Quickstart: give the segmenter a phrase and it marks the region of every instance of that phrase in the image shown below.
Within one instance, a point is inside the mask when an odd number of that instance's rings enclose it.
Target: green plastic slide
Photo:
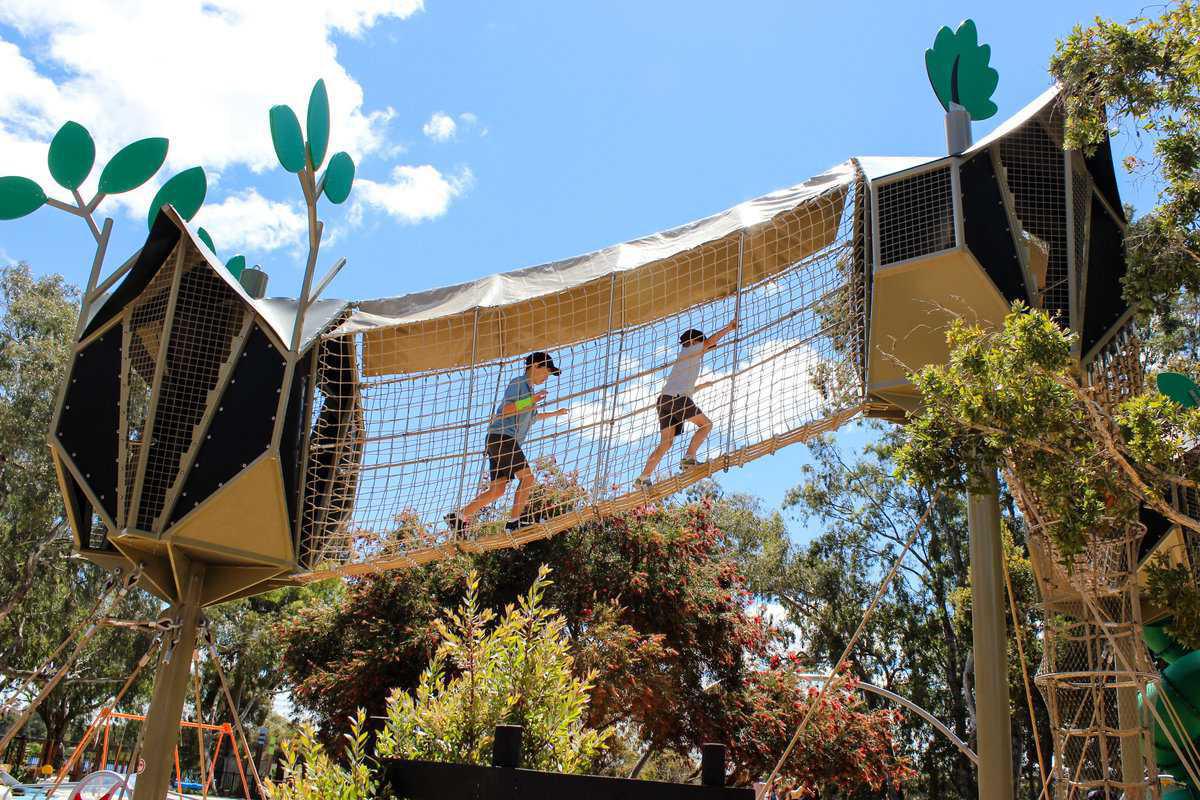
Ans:
[[[1200,800],[1200,787],[1191,786],[1186,771],[1171,746],[1168,732],[1178,740],[1181,732],[1159,697],[1160,692],[1168,697],[1182,727],[1182,734],[1200,746],[1200,650],[1190,652],[1169,636],[1164,629],[1169,620],[1144,627],[1144,640],[1151,653],[1167,665],[1161,671],[1162,680],[1161,687],[1150,686],[1145,697],[1166,723],[1165,729],[1156,724],[1154,740],[1156,760],[1160,773],[1169,773],[1184,786],[1164,794],[1164,800]]]

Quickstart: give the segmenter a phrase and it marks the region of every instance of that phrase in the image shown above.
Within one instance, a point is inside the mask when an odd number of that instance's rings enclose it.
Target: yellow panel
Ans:
[[[156,541],[124,535],[109,537],[115,547],[132,562],[142,565],[143,569],[141,584],[154,594],[170,602],[177,600],[177,593],[172,566],[163,546]]]
[[[718,239],[628,271],[617,273],[615,288],[609,275],[528,300],[481,309],[477,336],[474,309],[396,327],[373,330],[363,336],[363,375],[373,376],[470,365],[473,349],[476,363],[516,356],[537,349],[546,350],[602,336],[613,327],[627,327],[666,317],[688,308],[732,295],[737,289],[741,229]],[[848,190],[843,189],[820,196],[744,232],[743,287],[775,275],[829,245],[838,234]],[[500,284],[514,279],[499,275],[495,280]]]
[[[71,491],[66,480],[64,468],[60,460],[56,447],[51,447],[50,451],[52,460],[61,494],[63,498],[69,525],[72,531],[74,539],[74,546],[77,551],[82,549],[82,542],[83,538],[90,535],[90,527],[91,519],[87,520],[87,528],[84,527],[84,522],[76,518],[74,511],[74,503],[70,501]]]
[[[1167,567],[1189,566],[1188,551],[1180,526],[1173,526],[1169,531],[1142,560],[1137,575],[1137,581],[1140,588],[1144,590],[1147,588],[1147,574],[1145,568],[1147,564],[1157,561]]]
[[[906,374],[930,363],[944,363],[949,356],[944,334],[955,316],[988,325],[998,325],[1009,310],[1008,304],[972,256],[964,250],[956,250],[876,271],[873,295],[868,376],[868,388],[874,394],[912,391]]]
[[[261,584],[279,575],[285,570],[279,567],[209,566],[205,573],[205,580],[201,603],[206,606],[221,602]]]
[[[185,547],[193,558],[220,563],[244,562],[274,565],[289,565],[293,560],[293,548],[279,463],[276,458],[264,456],[254,462],[190,512],[165,535],[171,544]]]

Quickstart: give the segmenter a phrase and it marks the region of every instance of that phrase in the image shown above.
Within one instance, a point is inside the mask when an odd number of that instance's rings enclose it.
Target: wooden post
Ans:
[[[178,625],[174,647],[163,649],[163,659],[159,665],[149,710],[142,732],[143,746],[141,752],[146,765],[135,786],[134,800],[161,800],[167,793],[172,767],[172,754],[178,742],[181,716],[186,696],[201,609],[200,602],[204,580],[204,564],[180,559],[179,564],[187,573],[181,583],[183,591],[181,598],[173,607],[173,615]]]
[[[983,486],[968,493],[968,514],[975,690],[978,766],[978,800],[1013,800],[1013,769],[1007,674],[1007,635],[1003,601],[1003,559],[997,474],[994,468],[987,468],[976,480],[982,479]]]

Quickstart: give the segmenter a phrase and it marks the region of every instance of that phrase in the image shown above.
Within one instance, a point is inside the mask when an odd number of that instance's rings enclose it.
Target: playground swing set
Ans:
[[[215,734],[211,756],[206,756],[205,750],[198,748],[200,782],[189,781],[181,766],[179,744],[173,750],[174,780],[171,788],[181,793],[186,791],[207,799],[215,786],[218,762],[225,742],[229,742],[236,766],[244,800],[251,800],[252,796],[242,758],[231,725],[227,722],[219,724],[204,723],[185,719],[179,723],[183,729],[197,731],[203,747],[204,733]],[[98,768],[129,775],[139,773],[135,761],[136,750],[124,751],[124,737],[113,752],[113,759],[109,760],[110,733],[114,722],[145,722],[145,716],[113,711],[105,706],[89,727],[71,755],[60,769],[46,797],[52,797],[66,777],[76,766],[84,761],[87,749],[91,747],[97,751],[94,763]],[[128,755],[123,761],[122,753]]]
[[[462,553],[514,547],[669,496],[719,471],[736,467],[865,416],[901,422],[921,401],[908,373],[947,358],[944,325],[955,315],[997,327],[1016,302],[1052,313],[1076,334],[1079,379],[1097,406],[1143,389],[1144,370],[1121,291],[1125,224],[1107,140],[1089,154],[1063,148],[1063,111],[1054,87],[975,143],[970,123],[993,116],[997,74],[969,19],[939,32],[925,59],[931,85],[946,113],[947,155],[933,158],[858,157],[805,181],[698,221],[583,256],[401,297],[347,303],[321,297],[346,260],[315,281],[323,230],[318,201],[345,202],[355,167],[345,152],[329,157],[329,104],[323,81],[312,88],[304,130],[291,107],[271,108],[270,131],[279,163],[297,177],[308,213],[308,254],[299,298],[265,298],[266,275],[237,254],[222,263],[210,232],[189,224],[205,200],[206,180],[198,166],[167,179],[152,203],[144,246],[101,281],[113,220],[98,225],[94,215],[105,196],[130,190],[150,179],[166,159],[166,139],[142,139],[112,156],[90,201],[78,192],[93,167],[95,148],[84,127],[69,121],[50,143],[49,171],[75,202],[52,199],[28,178],[0,178],[0,218],[13,219],[47,205],[83,219],[96,242],[70,366],[51,425],[50,445],[78,554],[117,574],[113,591],[140,586],[170,604],[150,708],[143,726],[137,800],[159,800],[181,773],[173,754],[203,607],[287,585],[418,565]],[[1044,785],[1078,797],[1095,790],[1146,798],[1165,796],[1155,759],[1189,791],[1200,787],[1200,754],[1178,708],[1191,700],[1161,680],[1142,643],[1143,623],[1170,611],[1142,608],[1137,574],[1148,552],[1196,550],[1199,524],[1176,504],[1097,532],[1084,556],[1069,564],[1055,554],[1034,497],[1014,486],[1031,529],[1031,556],[1046,612],[1069,623],[1045,631],[1047,657],[1034,680],[1050,708],[1055,762],[1040,765]],[[995,475],[990,489],[969,497],[978,780],[982,800],[1012,797],[1003,566]],[[570,416],[542,424],[526,442],[543,481],[513,526],[489,514],[444,525],[484,481],[485,435],[506,383],[538,352],[551,352],[557,376],[544,406],[570,407]],[[716,330],[731,319],[740,325],[707,355],[695,401],[715,424],[707,453],[646,477],[640,474],[661,427],[655,401],[681,329]],[[104,603],[55,653],[51,675],[3,741],[7,742],[94,635]],[[831,674],[837,675],[921,526],[917,526]],[[232,725],[215,728],[249,756],[244,730],[231,701]],[[808,721],[806,717],[757,794],[769,792]],[[116,714],[110,708],[88,730],[105,741]],[[210,637],[205,636],[227,701],[228,690]],[[820,698],[837,680],[821,678]]]

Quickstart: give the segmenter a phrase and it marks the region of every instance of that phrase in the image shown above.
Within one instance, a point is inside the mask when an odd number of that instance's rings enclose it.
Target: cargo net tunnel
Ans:
[[[350,318],[313,348],[312,434],[309,438],[299,561],[312,578],[423,563],[460,551],[512,547],[672,494],[725,468],[737,466],[840,425],[862,409],[866,305],[865,180],[853,161],[823,175],[695,223],[583,257],[402,298],[359,303]],[[485,433],[509,381],[523,373],[527,353],[548,351],[562,372],[538,388],[549,392],[541,410],[568,409],[567,415],[535,422],[523,446],[537,479],[521,529],[505,530],[515,485],[462,532],[453,532],[442,518],[471,500],[488,482]],[[650,488],[633,486],[661,432],[655,403],[680,349],[680,332],[694,327],[710,335],[737,316],[740,326],[705,355],[694,401],[714,425],[694,467],[679,466],[694,427],[688,425],[656,470]]]
[[[909,373],[948,358],[945,331],[952,316],[998,326],[1015,301],[1046,310],[1076,334],[1081,368],[1100,369],[1131,317],[1120,294],[1124,221],[1107,142],[1090,155],[1063,149],[1061,107],[1053,87],[959,156],[927,158],[869,157],[849,160],[814,178],[698,221],[587,255],[402,297],[359,302],[312,348],[306,448],[296,566],[310,578],[418,564],[457,552],[516,546],[674,493],[711,475],[839,426],[860,412],[900,420],[920,402]],[[563,373],[547,381],[545,410],[568,409],[567,416],[536,422],[523,447],[538,478],[523,527],[505,531],[513,489],[460,535],[442,520],[477,495],[487,478],[486,431],[506,386],[533,351],[548,351]],[[711,335],[736,316],[741,325],[705,357],[695,402],[714,425],[695,467],[678,467],[691,431],[684,429],[646,489],[633,485],[660,436],[656,401],[680,349],[679,333],[692,327]]]

